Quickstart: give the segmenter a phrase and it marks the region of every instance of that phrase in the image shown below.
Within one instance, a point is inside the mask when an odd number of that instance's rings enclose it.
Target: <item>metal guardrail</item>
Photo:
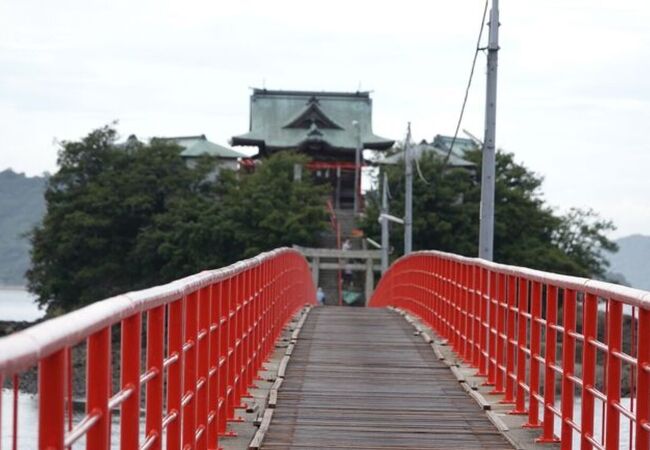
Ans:
[[[450,342],[456,352],[486,378],[486,383],[494,386],[493,392],[505,395],[502,402],[513,404],[512,414],[528,415],[527,427],[541,428],[540,442],[560,442],[563,449],[574,448],[574,436],[581,449],[616,449],[623,448],[650,449],[650,301],[650,293],[594,280],[565,276],[438,252],[430,251],[413,253],[396,261],[381,280],[369,305],[376,307],[393,305],[407,310],[418,316]],[[594,418],[597,402],[604,412],[599,424]],[[625,378],[629,400],[622,401]],[[627,433],[626,442],[621,442],[622,429]],[[573,414],[578,409],[576,398],[580,400],[579,414]]]
[[[13,378],[16,387],[18,373],[38,366],[38,448],[55,450],[67,448],[85,435],[87,449],[105,450],[110,448],[111,410],[119,409],[120,449],[161,449],[164,441],[166,449],[195,448],[217,448],[218,436],[227,434],[227,421],[234,419],[234,412],[263,362],[269,355],[284,325],[303,304],[315,302],[315,291],[306,260],[296,250],[278,249],[218,270],[206,271],[168,284],[107,299],[0,339],[0,380]],[[72,347],[86,342],[86,414],[74,424],[72,410]],[[112,332],[120,325],[119,360],[120,388],[115,393],[112,388]],[[143,390],[145,416],[144,437],[141,441],[140,409]],[[15,425],[18,416],[17,388],[15,389],[13,415]],[[14,426],[13,448],[22,448]],[[147,359],[141,368],[141,358]]]

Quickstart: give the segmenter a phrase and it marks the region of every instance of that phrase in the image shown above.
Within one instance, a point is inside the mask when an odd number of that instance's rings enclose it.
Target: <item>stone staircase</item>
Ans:
[[[341,244],[348,238],[351,245],[351,249],[355,250],[362,249],[363,247],[361,238],[355,238],[351,237],[352,231],[355,227],[355,219],[353,210],[349,209],[340,209],[335,211],[340,228],[341,234]],[[325,303],[332,305],[338,304],[338,270],[323,270],[321,269],[319,273],[319,283],[326,295],[326,299]],[[320,236],[319,247],[324,248],[337,248],[337,239],[335,231],[330,227]],[[362,275],[359,273],[355,273],[355,282],[357,276]]]

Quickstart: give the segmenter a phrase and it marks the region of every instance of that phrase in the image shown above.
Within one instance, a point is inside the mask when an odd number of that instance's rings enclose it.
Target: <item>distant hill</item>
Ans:
[[[610,257],[610,271],[614,273],[623,275],[630,286],[636,288],[650,291],[650,236],[636,234],[619,239],[616,241],[619,246],[619,251]]]
[[[8,169],[0,172],[0,284],[21,285],[25,284],[24,274],[29,265],[29,241],[23,235],[42,219],[45,213],[45,205],[44,196],[46,177],[28,177],[23,174]]]

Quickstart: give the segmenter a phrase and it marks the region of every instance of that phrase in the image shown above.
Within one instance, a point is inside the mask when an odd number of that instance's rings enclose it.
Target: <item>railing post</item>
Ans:
[[[146,383],[146,413],[145,436],[148,438],[155,436],[155,440],[150,449],[155,450],[159,450],[162,446],[163,381],[164,337],[164,327],[165,305],[149,310],[147,317],[147,353],[146,358],[147,370],[156,372],[154,376]]]
[[[526,381],[527,355],[526,357],[528,320],[529,312],[529,282],[524,278],[520,278],[518,284],[517,299],[517,366],[516,389],[516,400],[515,407],[509,414],[523,415],[527,413],[526,406],[526,392],[523,385]]]
[[[473,329],[471,320],[472,304],[470,273],[470,268],[466,263],[461,264],[462,282],[462,292],[463,302],[462,319],[463,317],[462,327],[463,351],[462,356],[465,361],[471,363],[471,353],[472,333]]]
[[[650,336],[650,310],[639,308],[638,331],[637,358],[638,356],[637,369],[637,391],[636,395],[637,409],[636,436],[636,450],[647,450],[650,446],[650,346],[646,340],[641,338],[641,336]]]
[[[228,310],[227,314],[228,320],[227,324],[228,336],[227,369],[227,376],[228,384],[226,394],[226,400],[227,420],[231,422],[235,420],[235,382],[237,366],[236,365],[236,341],[237,337],[236,318],[236,299],[238,294],[237,287],[237,275],[234,275],[227,280],[228,289],[227,300]],[[236,435],[232,432],[227,435]]]
[[[258,281],[258,268],[255,267],[249,270],[249,285],[247,297],[246,314],[246,363],[244,375],[244,386],[247,396],[251,397],[249,389],[253,386],[253,373],[254,369],[253,365],[255,339],[254,324],[255,303],[256,303],[257,294],[256,290]]]
[[[255,292],[257,271],[256,267],[249,270],[247,295],[245,302],[245,323],[246,321],[245,329],[246,335],[245,344],[245,358],[244,379],[243,383],[246,397],[251,397],[250,390],[253,380],[252,374],[253,370],[253,358],[254,330],[253,332],[254,316],[253,318],[256,292]]]
[[[556,346],[557,332],[555,328],[557,322],[558,288],[552,285],[546,285],[546,307],[545,346],[544,395],[543,424],[543,432],[538,442],[550,443],[558,441],[554,434],[554,414],[551,408],[554,408],[555,396],[555,372],[553,368],[556,362]]]
[[[495,276],[497,283],[496,295],[494,299],[495,305],[494,307],[496,315],[496,327],[494,340],[495,344],[495,350],[494,354],[495,358],[495,388],[490,392],[494,394],[502,394],[505,392],[504,385],[507,374],[505,366],[505,359],[506,347],[509,345],[506,339],[506,318],[507,310],[503,307],[506,302],[506,275],[498,272]]]
[[[64,401],[64,389],[66,376],[65,351],[64,348],[41,360],[38,367],[39,417],[38,422],[39,432],[38,440],[40,449],[53,450],[64,450],[64,418],[65,414]]]
[[[542,285],[538,282],[531,282],[531,321],[530,328],[531,332],[530,339],[530,384],[528,421],[523,427],[536,428],[540,426],[539,417],[539,401],[537,397],[539,393],[540,377],[540,363],[538,358],[540,358],[541,338],[541,325],[538,320],[541,320],[541,295]]]
[[[195,290],[187,296],[185,303],[185,327],[186,333],[184,346],[188,346],[185,352],[183,382],[183,410],[182,433],[182,448],[194,448],[195,441],[196,421],[196,405],[197,357],[198,301],[198,294]]]
[[[222,280],[219,284],[219,312],[220,316],[219,323],[219,360],[218,381],[219,399],[217,416],[218,424],[218,435],[223,436],[227,435],[227,420],[229,416],[228,404],[229,374],[228,366],[229,362],[229,299],[229,280]]]
[[[489,284],[488,277],[488,270],[482,267],[478,268],[480,276],[479,285],[480,330],[479,347],[479,365],[478,376],[482,376],[484,377],[488,375],[489,357],[488,346],[489,348],[489,332],[490,334],[488,319],[490,303],[488,288]]]
[[[596,296],[592,294],[586,294],[583,307],[583,332],[584,340],[583,344],[582,373],[583,383],[582,392],[581,415],[581,450],[592,450],[593,446],[588,438],[593,437],[594,425],[594,410],[595,396],[590,390],[595,388],[596,380],[596,371],[597,357],[596,348],[593,342],[597,337],[598,306]]]
[[[481,269],[478,265],[472,264],[471,267],[472,275],[473,297],[472,295],[473,313],[473,331],[472,366],[479,369],[482,359],[481,334],[482,330],[481,315],[482,293],[481,295],[480,273]]]
[[[86,445],[87,450],[108,450],[110,441],[110,412],[108,408],[108,401],[111,394],[111,366],[110,361],[111,351],[110,326],[93,334],[88,338],[87,347],[87,414],[98,417],[97,421],[87,434]]]
[[[621,368],[621,360],[614,354],[621,351],[622,341],[622,303],[608,298],[607,333],[608,346],[607,357],[606,395],[607,399],[605,414],[606,427],[605,428],[605,448],[610,449],[619,449],[620,422],[620,413],[616,407],[620,400]]]
[[[243,393],[242,388],[242,376],[244,353],[243,355],[244,323],[243,308],[245,293],[245,280],[246,272],[241,272],[236,276],[237,294],[235,298],[235,351],[234,364],[235,368],[234,383],[234,395],[233,402],[236,408],[244,407],[241,403],[241,397]]]
[[[461,323],[462,319],[462,307],[463,297],[461,291],[462,275],[459,262],[454,261],[450,261],[451,272],[450,275],[451,293],[450,297],[452,309],[453,341],[453,347],[456,352],[462,355],[462,342],[463,338],[462,333],[462,327]]]
[[[208,445],[207,438],[208,417],[209,409],[209,401],[210,335],[211,303],[211,291],[209,286],[200,289],[198,295],[198,324],[197,345],[197,370],[196,405],[196,422],[195,433],[199,438],[196,442],[196,450],[206,450]]]
[[[497,287],[497,273],[489,269],[488,274],[489,285],[488,283],[488,301],[487,299],[488,308],[488,378],[485,384],[492,386],[496,385],[497,369],[497,358],[496,360],[497,348],[496,350],[498,336],[497,321],[497,313],[498,309],[496,305]]]
[[[576,290],[565,289],[563,301],[563,323],[564,329],[562,343],[562,375],[561,408],[562,417],[560,440],[563,449],[571,449],[572,445],[573,429],[570,424],[573,419],[574,395],[575,386],[572,377],[574,376],[575,364],[575,355],[576,339],[574,335],[576,327]]]
[[[168,424],[166,431],[166,446],[168,450],[180,449],[181,443],[182,403],[183,390],[182,380],[184,361],[183,343],[184,341],[184,328],[185,296],[169,304],[168,311],[169,311],[167,324],[168,330],[168,348],[167,352],[169,356],[176,355],[177,360],[169,366],[167,376],[167,410],[168,414],[175,414],[175,419]]]
[[[515,385],[515,361],[516,351],[515,336],[516,298],[517,280],[515,276],[506,275],[507,285],[507,289],[506,316],[507,320],[506,337],[506,357],[505,380],[505,395],[501,402],[509,404],[514,403]]]
[[[121,389],[131,389],[131,395],[121,404],[120,431],[120,445],[122,449],[133,448],[139,448],[140,400],[140,369],[141,347],[141,314],[137,313],[122,321],[121,344]]]
[[[255,384],[255,375],[260,367],[260,349],[261,339],[259,326],[260,322],[262,295],[262,265],[259,265],[255,270],[255,274],[253,298],[253,302],[251,308],[252,325],[251,354],[252,361],[251,364],[251,373],[249,379],[249,384],[252,388]]]
[[[220,324],[219,301],[219,283],[212,283],[209,288],[211,290],[210,299],[210,315],[209,338],[210,342],[209,355],[208,390],[208,417],[207,444],[209,450],[216,450],[218,447],[218,426],[219,404],[219,339],[221,324]]]
[[[440,312],[442,328],[442,334],[445,339],[449,340],[449,279],[448,260],[441,258],[440,263],[441,284],[440,299],[441,300],[440,307]],[[405,265],[409,262],[406,260]]]

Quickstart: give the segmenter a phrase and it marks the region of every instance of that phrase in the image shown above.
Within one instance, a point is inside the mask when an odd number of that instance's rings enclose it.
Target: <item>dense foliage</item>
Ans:
[[[278,246],[296,244],[313,245],[325,223],[321,188],[313,185],[309,178],[294,183],[292,177],[294,164],[305,164],[304,158],[287,153],[267,159],[251,174],[236,174],[223,170],[216,182],[208,175],[215,163],[207,158],[194,168],[188,167],[179,155],[181,148],[166,141],[154,140],[147,145],[138,142],[116,146],[116,131],[109,126],[91,133],[80,141],[63,142],[59,156],[59,171],[49,179],[45,196],[47,211],[42,224],[32,231],[32,264],[28,274],[29,288],[50,311],[67,310],[120,293],[161,283],[205,269],[218,267]]]
[[[515,161],[512,154],[498,151],[496,161],[494,260],[498,262],[581,276],[604,277],[608,264],[603,251],[616,251],[616,245],[604,235],[615,228],[611,222],[603,220],[592,210],[573,209],[564,215],[560,215],[547,205],[541,195],[542,178]],[[413,249],[436,249],[471,256],[477,255],[480,197],[481,153],[477,150],[468,153],[465,157],[476,165],[476,170],[445,167],[441,159],[427,152],[418,162],[424,180],[416,174],[414,179],[413,230]],[[393,215],[401,215],[404,210],[404,164],[386,168],[391,195],[390,209]],[[378,237],[380,232],[377,220],[380,205],[378,192],[374,192],[367,201],[368,206],[367,215],[362,225],[369,237]],[[391,244],[399,254],[403,246],[403,227],[391,225]]]

